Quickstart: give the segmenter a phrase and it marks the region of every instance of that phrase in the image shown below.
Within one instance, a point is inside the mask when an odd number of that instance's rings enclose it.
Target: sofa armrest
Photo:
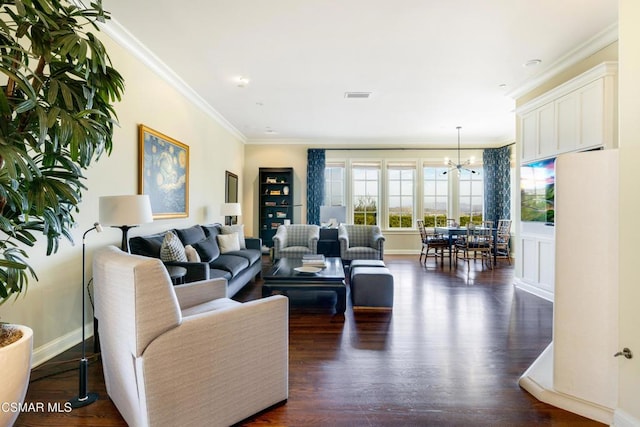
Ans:
[[[280,225],[277,230],[273,238],[274,247],[277,250],[287,247],[287,232],[286,227]]]
[[[163,263],[167,266],[176,266],[183,267],[187,269],[187,273],[185,277],[185,283],[194,282],[204,280],[208,280],[210,277],[210,267],[208,263],[202,262],[183,262],[172,261]]]
[[[246,238],[245,239],[245,245],[247,249],[252,249],[261,250],[262,243],[262,239],[258,238],[248,237]]]
[[[179,285],[173,287],[181,309],[189,308],[202,303],[216,299],[227,297],[227,281],[222,278],[213,279],[195,282]]]
[[[376,248],[380,253],[382,257],[384,247],[385,237],[380,233],[374,233],[372,237],[372,247]]]
[[[252,301],[223,309],[185,317],[180,325],[159,336],[147,347],[139,364],[144,370],[144,379],[149,425],[205,425],[213,419],[220,425],[232,425],[265,408],[288,398],[288,299],[280,295]]]
[[[343,254],[349,247],[349,239],[348,234],[345,228],[340,226],[338,229],[338,238],[340,245],[340,247]]]
[[[313,254],[317,253],[317,246],[319,239],[319,227],[311,227],[309,234],[307,246],[311,249]]]
[[[385,241],[385,237],[380,233],[374,233],[372,236],[372,243],[373,247],[374,247],[380,244],[380,242],[384,242]]]

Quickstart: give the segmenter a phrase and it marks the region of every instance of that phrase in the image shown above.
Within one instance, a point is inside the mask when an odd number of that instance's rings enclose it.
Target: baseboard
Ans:
[[[585,401],[576,397],[559,392],[553,389],[553,343],[551,343],[524,373],[519,380],[519,385],[531,394],[537,399],[551,405],[605,424],[611,425],[614,420],[614,410],[594,403]]]
[[[551,302],[554,302],[554,296],[553,292],[547,291],[527,283],[517,278],[514,281],[514,285],[518,288]]]
[[[65,351],[78,344],[82,341],[82,328],[77,328],[70,332],[34,349],[32,355],[32,368],[36,367],[42,364]],[[93,323],[85,324],[85,338],[93,337]]]
[[[640,426],[640,419],[636,418],[624,411],[617,408],[614,413],[614,419],[612,425],[616,427],[636,427]]]
[[[420,250],[403,249],[386,249],[385,247],[384,254],[393,255],[414,255],[419,256],[420,252]]]

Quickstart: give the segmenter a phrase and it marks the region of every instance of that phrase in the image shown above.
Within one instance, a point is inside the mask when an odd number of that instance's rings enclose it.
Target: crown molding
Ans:
[[[116,20],[112,18],[106,24],[100,24],[101,30],[109,36],[117,43],[147,66],[160,77],[172,86],[190,101],[198,108],[208,115],[234,136],[238,138],[241,142],[246,143],[248,138],[229,122],[176,73]]]
[[[401,138],[345,138],[341,139],[321,138],[295,139],[297,138],[249,138],[245,141],[247,145],[284,145],[318,147],[330,149],[336,146],[345,146],[354,147],[354,149],[367,149],[371,147],[399,150],[446,150],[450,149],[457,150],[456,147],[449,147],[448,143],[436,140]],[[500,148],[514,143],[514,138],[506,136],[489,141],[475,142],[467,142],[460,150],[476,150],[488,148]]]
[[[553,63],[540,74],[528,80],[521,86],[507,93],[506,96],[516,99],[535,89],[556,75],[566,70],[580,61],[594,54],[600,50],[610,45],[618,40],[618,23],[616,22],[572,50],[568,52]]]

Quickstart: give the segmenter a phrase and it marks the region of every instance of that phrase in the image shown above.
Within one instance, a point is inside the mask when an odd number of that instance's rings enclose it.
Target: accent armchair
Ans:
[[[357,259],[375,259],[382,260],[384,253],[384,244],[385,238],[381,232],[380,227],[372,225],[358,225],[344,224],[339,226],[338,231],[338,238],[340,245],[340,251],[342,260],[347,262]]]
[[[298,224],[291,224],[289,225],[280,225],[277,230],[273,238],[274,246],[274,259],[286,258],[301,258],[306,254],[317,254],[317,245],[319,238],[319,231],[320,229],[318,225]]]
[[[173,286],[165,267],[159,259],[127,254],[113,246],[96,251],[93,264],[95,295],[95,314],[99,322],[104,374],[107,392],[127,423],[132,427],[143,426],[188,425],[229,426],[288,398],[288,302],[286,297],[277,296],[241,303],[228,299],[226,281],[221,278]]]

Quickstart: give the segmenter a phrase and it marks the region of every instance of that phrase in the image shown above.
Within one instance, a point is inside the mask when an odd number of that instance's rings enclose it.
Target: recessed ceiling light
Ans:
[[[506,83],[502,83],[501,85],[500,83],[498,87],[503,89],[507,87],[507,84]]]
[[[529,60],[522,65],[525,67],[531,67],[539,65],[542,61],[543,60],[537,59],[532,59],[530,60]]]

